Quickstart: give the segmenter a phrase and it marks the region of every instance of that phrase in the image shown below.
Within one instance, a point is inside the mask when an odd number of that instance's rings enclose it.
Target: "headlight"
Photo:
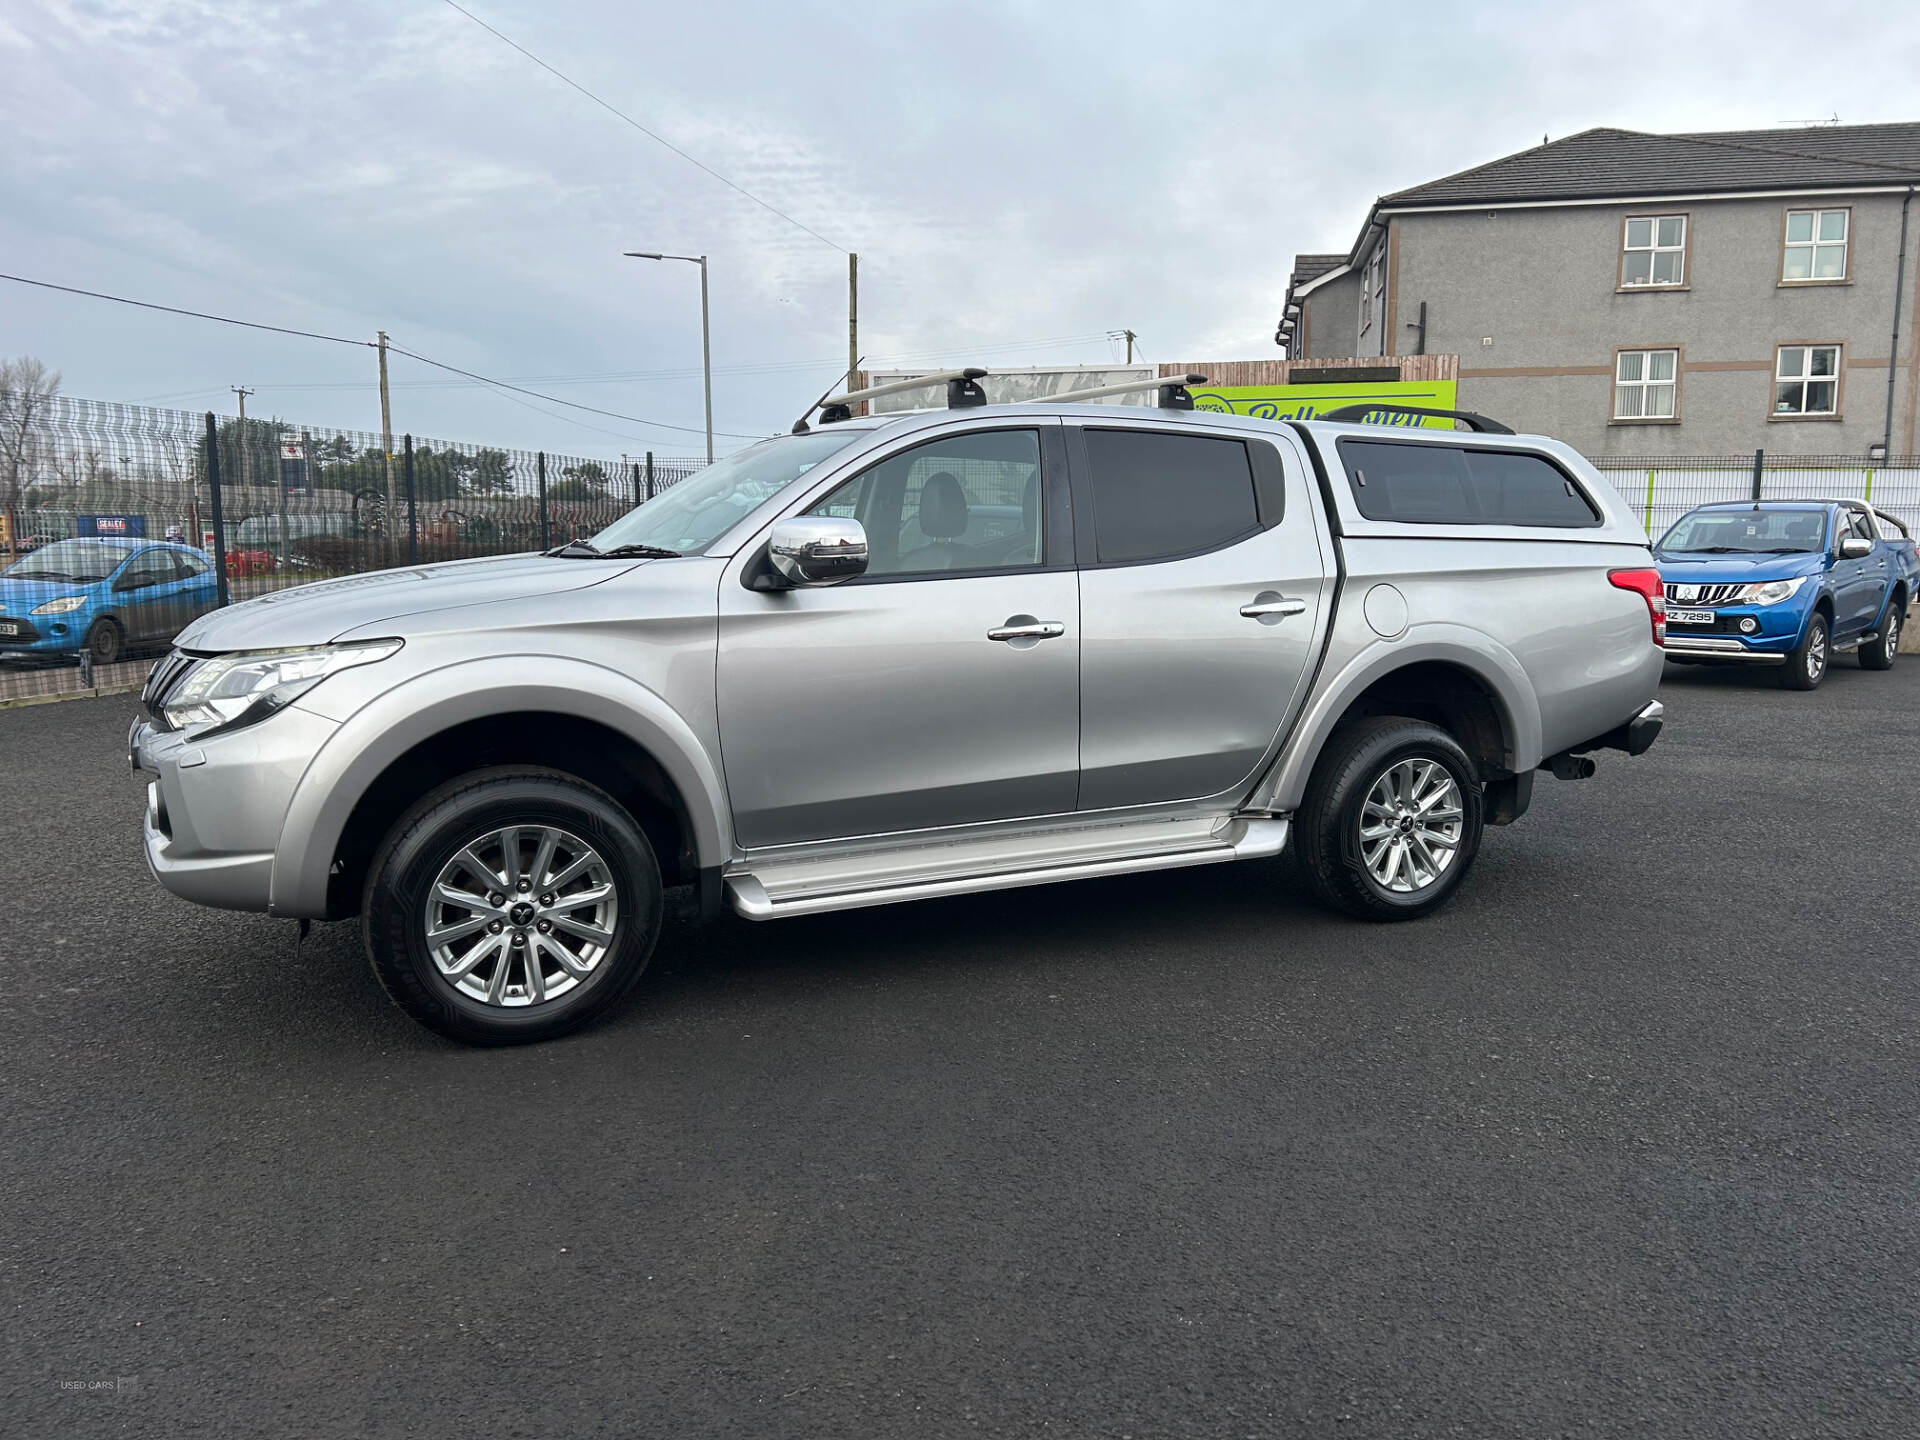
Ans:
[[[45,603],[33,609],[31,613],[35,615],[52,615],[69,613],[82,607],[87,603],[87,597],[83,595],[58,598]]]
[[[332,673],[384,659],[402,647],[399,639],[306,648],[229,654],[208,659],[193,670],[161,707],[167,720],[176,729],[195,727],[233,728],[263,719],[296,699]]]
[[[1769,581],[1749,585],[1740,593],[1738,603],[1769,605],[1784,601],[1798,592],[1805,582],[1805,576],[1791,579]]]

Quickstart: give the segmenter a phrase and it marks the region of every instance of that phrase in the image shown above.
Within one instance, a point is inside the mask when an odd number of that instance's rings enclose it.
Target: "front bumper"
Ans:
[[[287,809],[307,765],[339,724],[295,706],[246,728],[198,741],[136,719],[128,735],[130,764],[155,777],[149,786],[143,833],[149,869],[164,888],[182,898],[213,907],[269,912],[273,866]]]
[[[1782,664],[1801,639],[1811,610],[1804,594],[1785,603],[1765,606],[1746,604],[1707,607],[1715,618],[1708,625],[1685,625],[1669,620],[1665,647],[1669,656],[1680,659]],[[1687,607],[1670,602],[1670,609]]]
[[[1677,635],[1670,629],[1664,649],[1670,658],[1694,660],[1741,662],[1767,664],[1783,664],[1788,657],[1786,651],[1758,649],[1739,638],[1723,635]]]

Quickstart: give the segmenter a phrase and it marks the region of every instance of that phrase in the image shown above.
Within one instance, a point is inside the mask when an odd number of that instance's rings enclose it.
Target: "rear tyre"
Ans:
[[[1451,735],[1431,724],[1402,717],[1382,717],[1363,721],[1336,732],[1320,757],[1295,820],[1299,861],[1310,888],[1324,903],[1364,920],[1395,921],[1423,918],[1446,902],[1472,867],[1483,832],[1483,793],[1474,763]]]
[[[84,643],[96,666],[112,664],[119,659],[124,649],[124,633],[115,621],[107,617],[101,617],[95,621],[88,631]]]
[[[1830,658],[1830,626],[1824,614],[1816,611],[1811,618],[1798,646],[1791,652],[1781,670],[1779,680],[1782,688],[1800,691],[1811,691],[1821,683],[1828,669]]]
[[[527,767],[478,771],[428,794],[397,821],[370,867],[363,903],[362,935],[374,972],[391,998],[420,1024],[456,1040],[482,1045],[523,1043],[555,1037],[604,1013],[633,986],[651,956],[662,922],[662,883],[654,852],[634,819],[605,792],[561,772]]]
[[[1894,665],[1904,617],[1905,603],[1904,597],[1897,595],[1889,602],[1884,623],[1877,639],[1863,644],[1858,651],[1861,668],[1877,671],[1890,670]]]

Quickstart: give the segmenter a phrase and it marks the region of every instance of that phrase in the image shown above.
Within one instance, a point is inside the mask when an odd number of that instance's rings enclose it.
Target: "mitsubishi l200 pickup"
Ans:
[[[1416,423],[1277,422],[1194,410],[1182,381],[1156,382],[1158,405],[1115,404],[1107,392],[989,406],[972,371],[943,374],[949,408],[877,417],[852,413],[874,390],[827,400],[817,422],[737,452],[640,506],[595,537],[542,553],[392,569],[268,594],[197,619],[151,674],[130,743],[134,765],[152,774],[143,832],[151,870],[170,892],[199,903],[302,919],[358,919],[372,965],[391,997],[425,1026],[472,1043],[551,1037],[603,1012],[634,984],[661,933],[663,886],[691,885],[703,909],[765,920],[997,889],[1275,856],[1291,841],[1319,898],[1366,921],[1413,920],[1447,901],[1471,871],[1485,825],[1509,825],[1528,809],[1535,773],[1590,774],[1596,750],[1642,753],[1660,731],[1664,594],[1640,525],[1609,485],[1568,446],[1462,414],[1465,431]]]

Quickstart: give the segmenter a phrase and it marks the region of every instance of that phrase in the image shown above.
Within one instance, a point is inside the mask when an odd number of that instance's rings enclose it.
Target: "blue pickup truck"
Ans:
[[[1665,590],[1668,660],[1681,663],[1742,663],[1775,667],[1785,689],[1812,690],[1823,680],[1834,652],[1856,650],[1863,668],[1885,670],[1893,666],[1908,607],[1920,593],[1920,562],[1907,526],[1858,500],[1771,500],[1704,505],[1682,516],[1654,547]]]

